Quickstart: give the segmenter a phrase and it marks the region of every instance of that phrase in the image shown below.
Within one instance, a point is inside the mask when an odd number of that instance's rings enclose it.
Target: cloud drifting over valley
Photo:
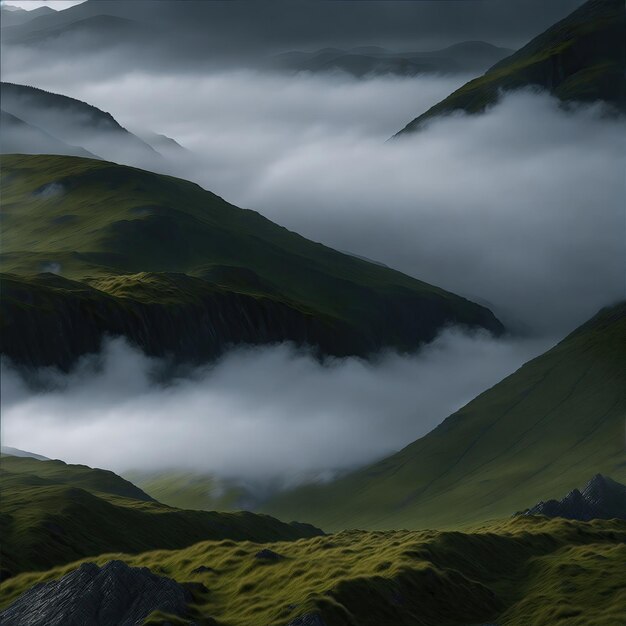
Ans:
[[[312,475],[322,476],[366,463],[406,445],[606,305],[624,296],[626,257],[623,166],[626,149],[624,121],[608,116],[600,105],[565,110],[547,95],[530,91],[509,94],[484,116],[442,118],[415,135],[388,142],[404,125],[465,82],[464,76],[379,77],[360,80],[341,74],[291,76],[247,70],[174,72],[165,68],[119,72],[122,49],[41,64],[33,63],[33,54],[15,48],[3,78],[76,97],[107,111],[131,131],[145,129],[171,136],[188,149],[161,163],[138,163],[190,179],[239,206],[255,210],[310,239],[375,260],[489,306],[510,328],[526,338],[496,339],[449,330],[413,357],[388,354],[369,364],[354,358],[321,363],[287,346],[231,352],[213,366],[195,370],[163,387],[151,377],[161,366],[115,339],[99,357],[87,359],[70,375],[39,372],[53,387],[35,394],[9,366],[3,370],[3,443],[54,457],[117,469],[182,467],[246,479],[296,481]]]
[[[38,372],[38,391],[34,392],[19,372],[4,364],[2,374],[3,417],[2,443],[51,457],[123,471],[129,469],[161,470],[168,467],[190,469],[260,484],[277,482],[285,485],[313,477],[328,477],[336,472],[374,460],[423,435],[448,415],[546,347],[546,341],[496,340],[483,333],[465,334],[451,328],[416,355],[385,354],[373,363],[354,358],[329,360],[324,364],[288,345],[233,351],[210,367],[197,369],[164,385],[154,382],[165,363],[145,356],[120,339],[108,341],[100,355],[85,358],[69,375],[46,369]]]

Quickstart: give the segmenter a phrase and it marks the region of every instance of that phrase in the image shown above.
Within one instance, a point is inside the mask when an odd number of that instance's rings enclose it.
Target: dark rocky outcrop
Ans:
[[[191,596],[183,587],[172,579],[155,575],[148,568],[133,568],[120,561],[111,561],[100,568],[95,563],[84,563],[76,570],[55,581],[36,585],[24,593],[0,615],[0,622],[5,626],[113,626],[135,626],[155,611],[178,616],[185,615]]]
[[[215,569],[209,566],[202,565],[195,568],[192,572],[193,574],[206,573],[216,573]]]
[[[626,486],[600,474],[596,474],[582,490],[575,489],[569,492],[563,499],[543,501],[521,513],[525,515],[543,515],[549,517],[560,517],[573,520],[588,521],[594,519],[626,519]]]
[[[320,615],[315,613],[307,614],[298,617],[288,623],[287,626],[327,626],[327,624]]]
[[[277,561],[282,560],[286,558],[276,552],[269,549],[263,549],[254,555],[256,559],[264,561]]]

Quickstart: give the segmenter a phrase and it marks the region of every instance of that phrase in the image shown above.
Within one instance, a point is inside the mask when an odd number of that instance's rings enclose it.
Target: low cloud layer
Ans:
[[[133,468],[159,470],[174,466],[257,483],[272,482],[287,484],[315,476],[323,477],[373,460],[399,448],[430,430],[442,419],[546,347],[546,342],[498,341],[482,333],[466,334],[451,328],[413,357],[387,353],[374,363],[353,358],[329,360],[325,365],[285,344],[271,348],[235,350],[211,367],[199,369],[164,386],[154,382],[164,363],[144,356],[120,339],[109,341],[100,356],[85,358],[69,376],[48,369],[37,372],[39,391],[35,392],[18,372],[4,364],[2,374],[2,442],[8,445],[71,462],[80,462],[121,471]]]

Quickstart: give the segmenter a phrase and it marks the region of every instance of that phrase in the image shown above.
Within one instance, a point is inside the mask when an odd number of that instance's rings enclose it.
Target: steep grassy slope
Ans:
[[[623,564],[626,554],[626,523],[615,520],[586,523],[528,517],[499,522],[464,533],[431,531],[343,532],[335,535],[266,546],[282,558],[258,559],[259,546],[248,543],[203,542],[179,551],[155,551],[136,556],[116,556],[134,566],[147,566],[157,574],[171,577],[182,583],[190,583],[196,604],[190,617],[202,624],[212,616],[219,624],[231,626],[283,626],[301,615],[319,615],[326,626],[462,626],[492,623],[502,626],[615,626],[626,622]],[[47,572],[20,575],[2,584],[2,606],[6,606],[22,592],[37,583],[56,578],[78,567],[78,563]],[[113,555],[103,555],[94,560],[100,565],[111,559]]]
[[[434,117],[460,111],[468,113],[480,113],[497,101],[502,92],[529,86],[537,86],[545,89],[564,102],[604,100],[622,112],[626,112],[626,14],[623,0],[589,0],[584,5],[534,39],[514,54],[498,62],[482,76],[467,83],[448,97],[409,123],[397,136],[414,131]]]
[[[433,337],[443,324],[458,323],[501,331],[501,325],[487,309],[391,269],[331,250],[274,224],[254,211],[238,209],[193,183],[111,163],[70,157],[13,155],[2,158],[3,216],[2,266],[14,275],[3,284],[3,351],[18,361],[42,364],[57,363],[67,366],[67,358],[95,349],[103,333],[125,334],[153,355],[168,353],[184,357],[211,357],[226,343],[291,340],[312,344],[331,354],[366,354],[385,345],[408,350]],[[63,278],[49,274],[35,277],[29,275],[48,270],[63,274]]]
[[[306,524],[286,524],[268,516],[245,513],[222,513],[178,510],[156,502],[135,486],[110,472],[65,464],[59,461],[43,461],[4,456],[0,460],[0,527],[3,578],[25,571],[45,569],[89,556],[120,551],[135,553],[158,548],[181,548],[205,539],[220,539],[260,541],[290,540],[317,535],[321,532]]]
[[[624,418],[626,414],[626,302],[602,311],[548,352],[526,364],[516,372],[463,407],[430,433],[388,458],[327,485],[305,488],[279,497],[264,508],[275,515],[297,516],[331,529],[350,527],[385,528],[437,526],[445,527],[507,515],[547,498],[561,497],[573,488],[583,486],[595,473],[603,473],[623,483],[626,476],[626,455],[624,445]]]

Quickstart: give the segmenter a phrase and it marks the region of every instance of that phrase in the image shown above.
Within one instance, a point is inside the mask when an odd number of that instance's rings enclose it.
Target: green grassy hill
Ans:
[[[26,571],[41,570],[82,558],[110,552],[136,553],[159,548],[182,548],[203,540],[212,539],[247,540],[260,542],[295,539],[317,535],[321,532],[307,524],[287,524],[268,516],[244,512],[230,513],[179,510],[157,503],[135,486],[111,472],[54,461],[2,456],[0,460],[0,521],[2,578]]]
[[[160,502],[175,507],[187,509],[228,511],[245,509],[254,510],[258,499],[242,485],[231,482],[210,474],[173,469],[164,469],[157,471],[136,470],[123,473],[129,480],[140,487]]]
[[[481,326],[500,333],[502,326],[490,311],[453,294],[390,269],[324,247],[272,223],[254,211],[239,209],[193,183],[125,166],[77,157],[17,155],[2,157],[3,221],[2,268],[10,274],[3,279],[2,320],[2,351],[16,361],[42,365],[67,365],[79,354],[96,350],[103,333],[126,335],[150,354],[171,354],[184,358],[208,358],[232,343],[264,343],[287,340],[315,345],[325,354],[367,354],[384,346],[409,350],[434,337],[442,325],[451,323]]]
[[[90,492],[119,496],[146,501],[154,501],[154,499],[131,482],[119,476],[112,471],[89,467],[84,465],[68,464],[60,460],[39,459],[8,454],[3,454],[0,458],[0,470],[4,473],[17,475],[18,482],[30,476],[35,476],[42,481],[51,484],[66,485],[83,489]]]
[[[327,626],[459,626],[495,624],[502,626],[613,626],[626,623],[623,564],[626,557],[626,522],[616,520],[585,523],[554,519],[524,517],[498,522],[466,532],[414,531],[377,532],[347,531],[331,536],[266,545],[281,558],[258,559],[259,545],[229,541],[200,543],[181,550],[148,552],[137,556],[103,555],[93,560],[102,565],[114,557],[188,584],[195,598],[189,616],[195,623],[235,626],[284,626],[302,615],[319,615]],[[24,573],[1,584],[1,609],[11,603],[18,595],[38,583],[57,578],[80,566],[76,563],[43,573]],[[148,623],[164,623],[155,616]]]
[[[626,455],[624,445],[624,418],[626,414],[626,302],[603,310],[549,351],[526,364],[516,372],[480,395],[429,433],[396,454],[327,485],[306,487],[280,496],[262,508],[279,516],[296,516],[321,525],[330,530],[349,527],[388,528],[450,527],[507,515],[547,498],[560,498],[573,488],[583,486],[595,473],[603,473],[623,483],[626,478]]]
[[[622,112],[626,112],[626,14],[623,0],[588,0],[585,4],[538,36],[517,52],[492,66],[484,75],[469,82],[408,124],[396,137],[416,130],[431,118],[456,112],[479,113],[497,102],[502,92],[529,86],[537,86],[545,89],[564,102],[604,100]]]

